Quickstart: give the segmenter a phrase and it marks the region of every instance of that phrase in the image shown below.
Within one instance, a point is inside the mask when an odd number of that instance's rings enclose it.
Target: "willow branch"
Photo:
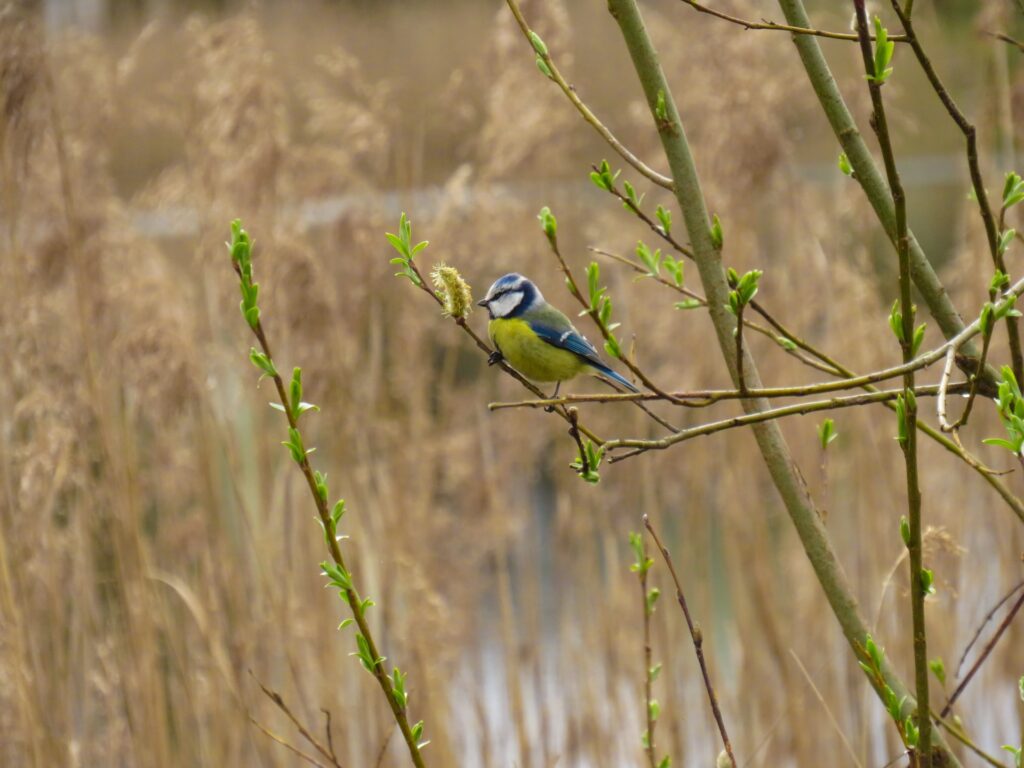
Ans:
[[[750,302],[751,308],[756,312],[778,332],[780,336],[829,366],[833,370],[827,370],[813,363],[808,363],[828,373],[833,373],[840,367],[824,353],[810,345],[778,321],[764,306],[755,299]],[[680,254],[692,261],[694,257],[693,250],[680,242],[642,210],[627,196],[620,191],[613,181],[606,190],[619,200],[660,238]],[[646,270],[641,266],[623,257],[617,257],[639,271],[646,274]],[[686,290],[658,276],[659,281],[684,293]],[[779,340],[773,336],[775,342]]]
[[[856,42],[858,38],[855,34],[822,30],[808,27],[780,24],[764,20],[757,22],[748,20],[705,6],[693,0],[680,0],[685,4],[697,11],[742,27],[747,30],[762,30],[788,32],[794,35],[806,35],[850,42]],[[893,36],[889,39],[896,42],[906,42],[906,36]]]
[[[253,717],[249,715],[249,721],[268,737],[279,744],[283,746],[304,761],[318,768],[328,768],[324,764],[319,762],[316,758],[304,752],[293,745],[283,738],[274,734]]]
[[[416,768],[424,768],[424,761],[408,720],[406,708],[396,700],[390,678],[384,668],[381,655],[366,617],[360,596],[354,586],[350,585],[340,590],[351,611],[355,622],[366,643],[369,656],[374,662],[365,666],[377,682],[407,745],[410,756]],[[249,325],[263,353],[271,363],[271,370],[263,371],[274,383],[291,434],[298,434],[298,415],[293,408],[283,380],[273,365],[273,355],[262,324],[257,313],[256,320]],[[321,493],[306,451],[298,447],[297,464],[305,479],[314,502],[319,520],[325,533],[336,530],[325,494]],[[349,572],[335,535],[325,535],[325,541],[332,561],[344,572]],[[245,278],[238,262],[233,258],[232,265],[240,280],[245,285]]]
[[[993,32],[985,33],[1012,46],[1023,52],[1024,52],[1024,42],[1023,42],[1003,33]]]
[[[558,86],[587,123],[592,126],[617,154],[642,175],[657,185],[669,190],[673,187],[672,179],[665,176],[650,168],[616,138],[604,124],[580,98],[573,86],[567,82],[548,53],[535,51],[542,60],[551,74],[551,78]],[[508,5],[527,41],[533,50],[532,31],[526,21],[516,0],[507,0]]]
[[[791,388],[769,388],[751,389],[744,392],[737,390],[691,390],[672,393],[672,397],[680,401],[681,405],[694,408],[703,408],[725,401],[754,397],[804,397],[814,392],[801,392],[799,387]],[[654,393],[596,393],[563,395],[555,398],[491,403],[487,406],[491,411],[519,408],[536,408],[585,403],[605,403],[628,402],[638,400],[662,400],[661,396]],[[937,385],[922,385],[914,388],[915,394],[926,396],[936,396],[942,393],[941,383]],[[968,382],[960,382],[951,384],[947,382],[946,388],[949,393],[966,393],[970,386]],[[881,394],[883,390],[876,390],[871,394]],[[897,393],[903,390],[890,390]]]
[[[957,440],[948,438],[940,429],[936,429],[920,418],[917,421],[917,428],[927,436],[944,447],[948,451],[966,463],[983,477],[986,482],[999,494],[1019,519],[1024,523],[1024,501],[1018,498],[997,475],[1003,474],[984,465]],[[750,305],[770,321],[772,325],[803,349],[808,349],[818,358],[828,362],[831,368],[827,369],[818,366],[811,361],[804,361],[827,373],[852,380],[861,378],[856,373],[819,350],[815,349],[784,329],[754,302]],[[647,273],[643,267],[624,257],[609,253],[597,251],[622,262],[636,270]],[[968,335],[959,335],[941,349],[957,349],[968,339]],[[659,278],[659,282],[676,290],[681,289],[663,278]],[[879,391],[869,383],[857,385],[867,391]],[[1019,283],[1004,296],[1008,298],[1020,285]],[[885,403],[885,407],[895,410],[895,404]],[[761,327],[748,322],[748,326],[757,330]],[[972,377],[977,368],[969,366],[963,366],[970,368]],[[689,406],[697,406],[701,403],[691,402]],[[707,301],[700,297],[705,307]]]
[[[985,752],[976,745],[963,730],[959,725],[942,718],[936,713],[932,711],[931,715],[934,722],[940,726],[956,740],[958,741],[984,761],[995,768],[1007,768],[1004,764]]]
[[[891,0],[891,4],[905,29],[909,44],[934,91],[950,116],[965,137],[967,162],[970,176],[994,267],[1004,274],[1009,274],[1003,255],[1000,251],[998,230],[981,173],[977,143],[977,129],[966,117],[952,97],[934,68],[914,28],[910,15],[904,11],[897,0]],[[1018,381],[1024,380],[1024,353],[1022,349],[1018,319],[1009,316],[1006,320],[1012,367]],[[982,363],[978,366],[983,368],[987,349],[982,350]],[[972,395],[966,410],[965,421],[973,399]]]
[[[835,135],[854,171],[854,178],[859,183],[875,213],[891,241],[896,245],[896,218],[891,194],[843,98],[818,42],[813,36],[797,35],[792,38],[808,77]],[[963,331],[964,323],[912,231],[908,231],[911,277],[945,338],[951,338]],[[800,26],[811,26],[802,0],[778,0],[788,23]],[[993,368],[987,366],[983,374],[985,381],[994,388],[999,376]],[[964,347],[965,356],[976,359],[978,353],[971,344]]]
[[[676,590],[676,598],[684,615],[691,637],[698,662],[701,669],[703,679],[715,720],[722,739],[725,750],[734,768],[738,765],[733,752],[732,747],[709,673],[703,650],[703,637],[700,627],[695,625],[688,608],[682,587],[674,566],[670,553],[662,543],[649,519],[646,513],[643,517],[643,523],[655,542],[668,568]]]
[[[567,286],[570,292],[593,321],[606,341],[611,340],[611,333],[599,313],[599,307],[593,306],[582,294],[571,270],[560,251],[557,238],[554,234],[549,234],[547,238],[551,249],[566,279]],[[618,357],[641,382],[649,389],[665,400],[672,401],[672,396],[656,385],[621,348]],[[650,416],[672,432],[678,432],[676,428],[648,410],[644,409]]]
[[[999,609],[1003,605],[1008,601],[1022,588],[1024,588],[1024,581],[1020,581],[1009,591],[989,610],[967,644],[960,657],[956,672],[957,678],[969,652],[980,637],[982,632],[987,624]]]
[[[928,352],[920,354],[909,362],[864,375],[802,386],[766,388],[762,387],[750,387],[750,393],[758,393],[751,396],[770,397],[801,396],[855,388],[904,375],[931,365],[945,356],[950,348],[959,349],[965,346],[968,341],[979,333],[981,321],[980,317],[963,328],[959,334]],[[996,305],[994,315],[1012,307],[1024,289],[1024,276],[1003,293]],[[645,394],[624,393],[613,396],[622,399],[644,398]],[[666,398],[673,402],[675,398]]]
[[[917,410],[916,397],[911,395],[915,384],[914,371],[908,371],[903,377],[905,392],[903,417],[906,423],[900,440],[905,460],[909,530],[909,558],[917,722],[919,736],[916,744],[909,744],[916,754],[918,768],[932,768],[932,734],[929,699],[929,678],[924,603],[927,588],[924,582],[921,513],[922,501],[918,475],[917,438]],[[914,309],[911,293],[909,242],[905,193],[897,167],[882,92],[885,74],[878,69],[869,35],[865,0],[854,0],[861,51],[873,108],[872,122],[882,153],[895,216],[895,237],[899,268],[899,281],[901,320],[900,342],[904,363],[910,363],[913,357]]]
[[[622,448],[642,448],[646,450],[663,450],[692,439],[730,429],[772,421],[785,417],[893,401],[906,392],[901,388],[840,397],[817,401],[802,401],[793,405],[767,409],[708,423],[680,431],[660,439],[619,438],[606,440],[604,447],[606,452]],[[938,384],[916,387],[915,392],[921,396],[936,396],[939,390]],[[609,462],[621,461],[625,456],[609,456]]]
[[[609,9],[619,26],[641,85],[674,179],[676,196],[693,251],[720,351],[732,377],[734,386],[738,386],[734,361],[734,318],[725,311],[729,290],[719,254],[711,235],[709,218],[699,178],[675,102],[635,0],[609,0]],[[754,425],[752,431],[773,482],[778,490],[818,580],[851,648],[859,659],[869,662],[864,647],[867,629],[848,579],[839,562],[817,509],[778,425],[771,421]],[[880,669],[881,681],[893,691],[899,700],[906,694],[906,710],[910,712],[915,705],[906,688],[887,662]],[[762,398],[748,398],[741,401],[748,414],[768,410],[770,404]],[[762,385],[754,360],[747,360],[748,383],[752,390]],[[813,36],[797,35],[798,40],[816,41]],[[950,765],[958,765],[955,755],[948,752]],[[877,693],[882,694],[884,687],[872,680]]]
[[[642,265],[625,256],[589,245],[588,250],[594,253],[611,259],[624,265],[645,276],[649,276],[657,282],[695,301],[702,307],[707,307],[707,300],[698,293],[667,279],[659,274],[652,274]],[[776,333],[767,327],[745,317],[742,319],[743,326],[768,338],[779,345],[780,338],[791,340],[800,349],[812,349],[802,341],[790,335],[788,331]],[[798,348],[781,347],[785,352],[809,367],[834,376],[844,375],[841,369],[831,366],[810,357],[798,350]],[[826,355],[815,350],[815,357],[828,359]],[[761,311],[752,301],[750,306],[757,311]]]
[[[287,705],[279,693],[269,688],[260,681],[251,670],[248,671],[266,697],[288,718],[303,737],[327,760],[337,767],[342,768],[333,754],[333,746],[329,749],[321,744],[303,725]],[[329,714],[328,717],[328,737],[330,737],[329,724]]]
[[[974,676],[987,659],[1000,639],[1009,627],[1016,615],[1024,605],[1024,593],[1022,593],[1011,608],[991,638],[984,647],[978,658],[958,685],[949,698],[941,713],[942,718],[949,715],[955,702],[963,692]]]

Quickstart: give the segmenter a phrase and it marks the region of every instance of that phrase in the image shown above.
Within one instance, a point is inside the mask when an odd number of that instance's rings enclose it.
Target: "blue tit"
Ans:
[[[494,281],[485,298],[477,303],[487,309],[490,316],[489,335],[500,356],[526,377],[537,382],[562,382],[585,372],[633,392],[639,391],[629,381],[601,361],[594,346],[576,330],[566,315],[548,303],[534,284],[521,274],[510,273]]]

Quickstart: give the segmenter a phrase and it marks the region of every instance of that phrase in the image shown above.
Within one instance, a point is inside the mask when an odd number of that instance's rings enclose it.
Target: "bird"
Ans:
[[[490,318],[488,329],[490,339],[497,349],[488,362],[493,365],[503,359],[527,378],[537,382],[556,382],[555,397],[562,382],[585,372],[632,392],[639,391],[633,384],[602,361],[596,349],[572,324],[566,315],[547,302],[535,284],[520,273],[509,273],[499,278],[492,284],[485,297],[476,304],[487,308]]]

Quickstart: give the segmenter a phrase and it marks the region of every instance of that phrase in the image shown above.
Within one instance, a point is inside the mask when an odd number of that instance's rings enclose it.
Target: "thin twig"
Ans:
[[[729,290],[722,267],[721,251],[715,244],[711,231],[711,221],[692,153],[676,103],[636,0],[608,0],[608,9],[620,29],[675,182],[675,195],[695,257],[720,352],[736,387],[735,370],[732,361],[734,320],[725,309]],[[867,630],[852,590],[790,449],[777,425],[765,424],[754,428],[754,437],[771,479],[779,494],[822,589],[851,649],[863,659],[862,646]],[[883,663],[880,677],[899,699],[909,694],[904,684],[888,663]],[[756,365],[751,359],[748,364],[751,388],[762,387]],[[744,409],[753,412],[767,408],[767,401],[743,400]],[[958,765],[956,757],[939,741],[951,765]],[[796,35],[799,40],[815,42],[816,38]],[[963,326],[960,320],[952,336]],[[876,694],[884,690],[876,685]]]
[[[659,274],[650,274],[644,266],[622,255],[594,246],[587,246],[588,250],[596,254],[607,257],[624,265],[645,276],[649,276],[657,282],[695,301],[701,306],[707,307],[707,300],[698,293],[667,279]],[[796,348],[783,347],[779,346],[786,352],[804,364],[829,375],[838,376],[846,375],[841,370],[809,357]],[[777,344],[781,338],[791,341],[803,350],[805,346],[798,340],[791,337],[788,332],[774,332],[769,328],[745,317],[742,324],[749,329],[765,336]],[[820,358],[825,355],[814,350],[814,354]],[[750,306],[755,307],[753,301]]]
[[[328,749],[333,760],[336,762],[338,761],[333,742],[333,738],[331,724],[331,714],[329,710],[325,708],[321,708],[321,712],[325,715],[325,730]]]
[[[651,674],[652,662],[651,629],[651,612],[649,608],[647,584],[649,568],[645,567],[647,560],[646,540],[642,539],[643,543],[642,556],[638,573],[638,578],[641,594],[641,606],[643,614],[644,703],[647,728],[646,735],[646,753],[650,768],[657,768],[657,761],[655,749],[654,734],[656,722],[652,708],[653,695],[652,691],[653,683]]]
[[[281,695],[263,684],[250,669],[249,674],[257,683],[264,694],[277,708],[281,710],[305,739],[326,759],[338,768],[342,768],[333,753],[333,746],[326,748],[307,730],[286,704]]]
[[[1010,600],[1014,594],[1024,586],[1024,581],[1019,582],[999,600],[985,616],[963,651],[957,666],[956,677],[959,677],[959,674],[969,652],[980,637],[984,628],[993,617],[1000,607]]]
[[[593,305],[585,298],[580,290],[572,272],[560,250],[556,236],[552,234],[547,237],[551,249],[566,279],[567,286],[570,292],[594,322],[605,341],[610,341],[611,333],[599,313],[599,307]],[[618,358],[646,387],[666,400],[672,401],[672,397],[657,385],[642,371],[625,351],[620,348]],[[645,409],[651,417],[671,432],[676,432],[679,430]]]
[[[1024,43],[1003,33],[995,32],[986,32],[984,33],[1013,46],[1024,52]]]
[[[984,465],[964,448],[958,439],[952,440],[919,418],[917,422],[918,429],[962,460],[981,475],[1006,502],[1020,519],[1024,522],[1024,502],[1017,498],[997,477],[1007,472],[999,472]],[[795,350],[786,349],[802,362],[826,373],[842,378],[857,378],[857,373],[795,336],[769,315],[754,301],[751,306],[786,338],[822,361],[827,361],[828,366],[806,357]],[[641,273],[647,274],[647,270],[641,265],[623,256],[591,247],[592,251],[609,257],[624,264]],[[693,292],[675,285],[659,275],[655,277],[659,283],[697,299],[706,307],[706,300]],[[745,324],[751,329],[777,340],[771,331],[746,319]],[[867,391],[878,391],[876,387],[866,384],[860,386]],[[886,408],[895,409],[893,403],[886,403]],[[703,403],[690,403],[696,408]],[[975,367],[974,376],[979,370]]]
[[[822,30],[818,29],[780,24],[764,20],[756,22],[737,17],[705,6],[693,0],[680,0],[685,4],[700,12],[742,27],[747,30],[761,30],[786,32],[796,35],[806,35],[851,42],[856,42],[858,38],[855,34]],[[906,37],[897,35],[889,38],[896,42],[906,42]]]
[[[589,461],[587,452],[580,436],[578,425],[578,408],[571,407],[566,409],[569,416],[570,424],[569,434],[575,441],[579,450],[580,462],[579,475],[584,476],[589,475],[590,471]]]
[[[542,53],[534,49],[551,74],[551,78],[558,86],[588,124],[592,126],[601,136],[627,163],[644,176],[661,187],[671,190],[673,186],[672,179],[659,173],[648,166],[620,142],[580,98],[574,87],[566,81],[548,53]],[[534,48],[531,31],[516,0],[507,0],[507,4],[530,45]]]
[[[937,417],[940,427],[943,432],[952,432],[954,428],[947,420],[946,400],[949,382],[955,362],[956,349],[951,346],[947,352],[944,365],[939,384],[939,390],[936,402],[937,413]]]
[[[389,729],[388,732],[383,741],[377,756],[375,763],[375,768],[379,768],[383,764],[383,760],[386,754],[387,749],[395,729]]]
[[[949,715],[955,702],[965,689],[971,680],[994,649],[999,640],[1009,627],[1016,615],[1024,605],[1024,593],[1022,593],[1007,614],[991,638],[986,644],[978,658],[963,679],[954,690],[940,714],[943,718]]]
[[[895,244],[895,216],[890,191],[837,84],[837,80],[823,54],[817,37],[796,35],[793,41],[814,92],[836,138],[854,170],[854,178],[861,187],[888,237]],[[945,337],[952,338],[963,330],[964,322],[924,251],[908,229],[912,277],[937,324]],[[778,0],[787,22],[799,26],[812,26],[802,0]],[[993,387],[999,378],[998,372],[990,366],[984,370],[985,383]],[[964,347],[964,363],[977,359],[977,353],[972,344]]]
[[[743,312],[746,304],[740,304],[737,314],[737,324],[735,329],[736,347],[736,363],[738,388],[744,397],[748,396],[748,390],[744,374],[744,359],[743,334]]]
[[[360,596],[354,587],[340,590],[351,610],[355,623],[366,642],[369,655],[376,662],[369,666],[369,671],[377,682],[402,733],[414,765],[418,768],[424,768],[424,763],[409,723],[405,707],[399,704],[394,695],[391,680],[385,670],[371,629],[366,619]],[[297,463],[306,481],[314,501],[320,522],[326,532],[333,530],[333,523],[326,498],[321,495],[307,454],[303,453]],[[297,417],[290,404],[290,399],[280,374],[276,370],[271,374],[267,374],[273,381],[285,416],[291,431],[298,433]],[[336,537],[328,535],[325,539],[332,561],[345,572],[349,572]],[[250,327],[267,359],[273,362],[273,356],[261,321],[257,319]],[[232,265],[240,280],[244,279],[238,263],[233,260]]]
[[[904,11],[897,0],[891,0],[891,4],[905,30],[908,42],[934,91],[950,116],[965,137],[967,161],[971,180],[994,266],[1004,274],[1009,274],[1005,261],[999,247],[999,235],[980,169],[976,127],[969,121],[953,99],[932,64],[914,28],[910,15]],[[1012,367],[1018,381],[1024,380],[1024,350],[1022,350],[1019,325],[1016,317],[1006,317]],[[979,379],[984,368],[983,363],[979,366]],[[967,408],[969,413],[972,397]]]
[[[898,389],[858,394],[811,402],[801,402],[793,405],[748,413],[686,429],[660,439],[620,438],[606,440],[604,447],[605,453],[622,448],[649,450],[663,450],[692,439],[726,430],[779,419],[785,417],[885,402],[893,401],[905,393],[905,389]],[[938,395],[938,385],[927,385],[917,389],[921,396]],[[615,463],[633,456],[634,452],[609,456],[608,463]]]
[[[250,722],[271,739],[283,746],[305,761],[318,768],[329,768],[312,756],[302,751],[284,739],[276,735],[270,731],[250,715],[249,718]]]
[[[943,718],[933,711],[931,714],[933,722],[935,722],[954,738],[990,765],[996,768],[1006,768],[1005,765],[992,756],[980,749],[958,725]]]
[[[489,410],[500,410],[514,408],[536,408],[583,403],[604,403],[627,402],[642,400],[659,401],[664,398],[655,393],[617,393],[576,394],[562,395],[552,398],[506,402],[494,402],[489,404]],[[798,388],[759,388],[749,389],[744,394],[738,390],[701,390],[681,391],[672,393],[672,397],[680,401],[680,405],[693,408],[704,408],[720,402],[751,397],[803,397],[812,393],[795,391]],[[915,394],[926,396],[938,395],[941,385],[920,385],[914,389]],[[947,383],[947,391],[954,393],[966,393],[970,384],[966,382]],[[871,394],[878,394],[885,391],[875,389]]]
[[[913,746],[919,768],[932,768],[932,731],[929,713],[929,675],[927,655],[927,639],[924,614],[925,586],[923,580],[921,521],[921,494],[918,475],[916,398],[910,394],[915,389],[914,372],[910,369],[903,378],[906,394],[902,416],[906,419],[901,440],[905,461],[909,526],[909,557],[918,741]],[[865,0],[854,0],[860,47],[873,108],[872,123],[881,149],[895,214],[895,242],[899,265],[899,283],[901,319],[900,343],[904,364],[913,360],[914,312],[911,291],[909,236],[905,194],[895,160],[882,93],[885,73],[877,71],[869,33]],[[895,1],[897,12],[907,26],[911,22]]]
[[[832,712],[830,707],[811,677],[808,671],[796,653],[794,649],[790,648],[789,651],[815,696],[818,700],[840,738],[854,765],[858,768],[863,768],[862,764],[840,725]]]
[[[676,598],[683,612],[691,637],[715,720],[721,736],[725,750],[734,768],[738,765],[736,761],[714,690],[703,651],[703,637],[699,626],[695,626],[689,611],[681,584],[675,569],[670,553],[662,543],[646,513],[643,517],[643,523],[651,535],[663,558],[671,575],[676,591]]]

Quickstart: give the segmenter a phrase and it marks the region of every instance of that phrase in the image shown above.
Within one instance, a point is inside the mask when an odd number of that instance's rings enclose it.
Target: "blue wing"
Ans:
[[[592,363],[603,366],[596,349],[590,342],[571,326],[567,328],[558,328],[536,321],[529,321],[531,328],[541,339],[554,346],[574,353]]]
[[[542,340],[556,347],[572,352],[585,360],[604,375],[631,391],[638,391],[635,386],[608,366],[601,360],[595,347],[571,325],[567,328],[559,328],[534,320],[529,320],[530,327]]]

